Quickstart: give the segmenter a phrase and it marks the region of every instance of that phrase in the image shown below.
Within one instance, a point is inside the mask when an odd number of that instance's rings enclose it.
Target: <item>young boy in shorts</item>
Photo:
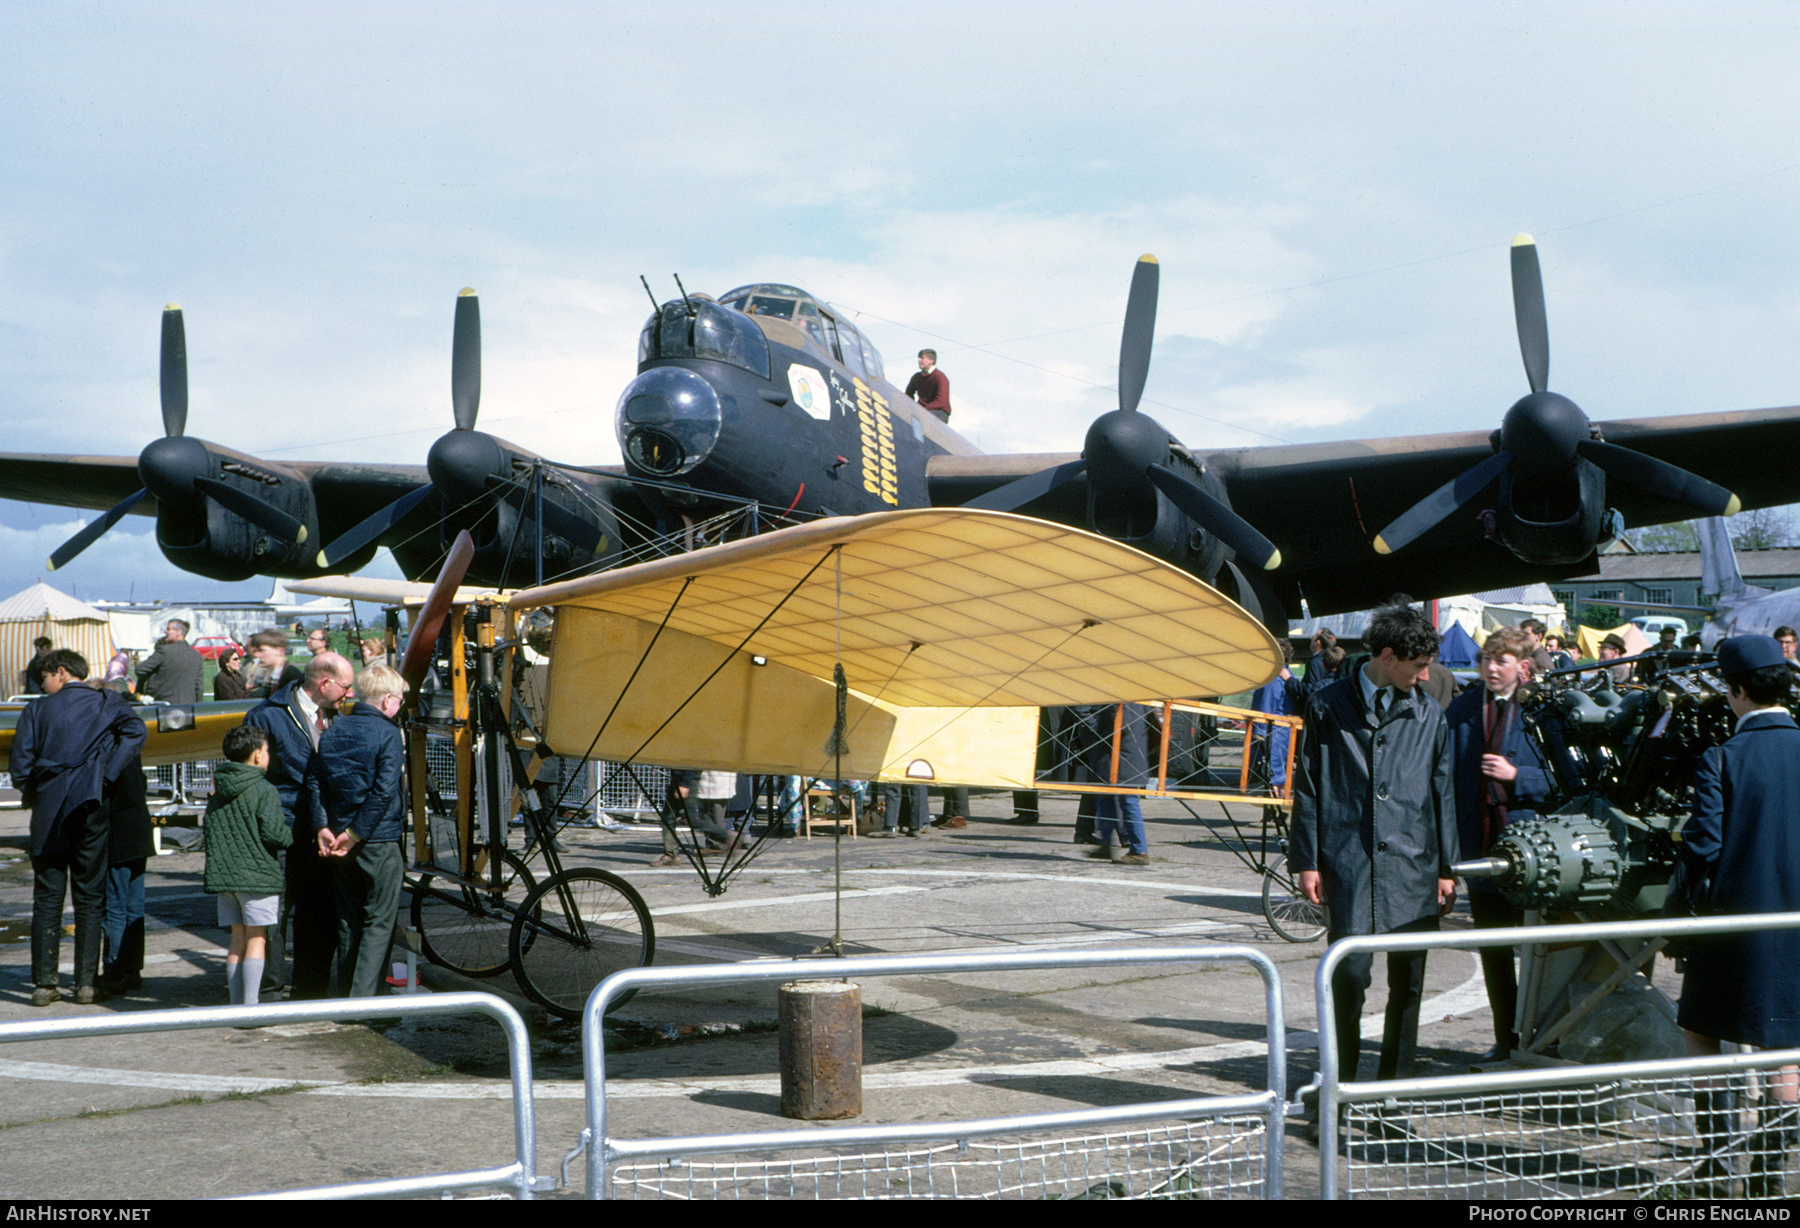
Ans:
[[[284,818],[278,791],[264,774],[271,761],[266,730],[245,724],[228,731],[222,744],[227,761],[215,771],[215,785],[203,820],[206,840],[205,891],[219,895],[218,923],[231,926],[232,935],[226,970],[231,1005],[256,1005],[265,963],[265,931],[278,922],[284,877],[275,853],[291,845],[292,836]]]

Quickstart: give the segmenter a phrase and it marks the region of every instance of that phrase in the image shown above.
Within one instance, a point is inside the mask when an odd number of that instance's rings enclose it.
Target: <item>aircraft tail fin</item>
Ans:
[[[1699,520],[1696,525],[1702,562],[1702,594],[1716,598],[1728,598],[1742,595],[1747,587],[1739,569],[1725,519],[1721,517],[1710,517]]]

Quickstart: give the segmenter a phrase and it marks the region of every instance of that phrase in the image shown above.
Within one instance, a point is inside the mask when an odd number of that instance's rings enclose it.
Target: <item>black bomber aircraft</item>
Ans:
[[[1120,539],[1212,581],[1280,633],[1303,604],[1315,615],[1371,606],[1402,590],[1422,599],[1592,572],[1595,552],[1628,527],[1800,501],[1800,472],[1761,459],[1797,453],[1800,407],[1594,423],[1569,399],[1549,391],[1547,323],[1535,244],[1520,235],[1511,251],[1515,314],[1530,392],[1508,409],[1497,431],[1194,452],[1138,407],[1150,360],[1159,266],[1146,255],[1134,270],[1121,349],[1118,407],[1090,425],[1081,452],[986,456],[894,386],[877,351],[843,315],[796,286],[753,283],[715,298],[688,293],[658,306],[639,336],[639,372],[620,395],[615,419],[624,465],[590,468],[551,459],[476,429],[480,392],[479,313],[473,290],[457,299],[452,358],[453,429],[433,443],[425,465],[271,462],[187,435],[185,334],[178,306],[163,314],[161,394],[165,434],[134,457],[0,455],[0,497],[106,510],[50,558],[61,567],[127,514],[155,515],[157,544],[175,565],[214,579],[303,578],[356,571],[386,544],[409,577],[430,577],[460,529],[477,543],[468,583],[504,587],[569,576],[803,520],[910,507],[963,505],[1035,515]]]

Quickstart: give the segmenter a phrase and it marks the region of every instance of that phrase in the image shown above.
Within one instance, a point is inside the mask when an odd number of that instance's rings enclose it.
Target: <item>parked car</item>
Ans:
[[[204,659],[214,661],[227,649],[234,649],[241,654],[245,651],[242,646],[227,636],[219,635],[205,635],[192,639],[191,644]]]

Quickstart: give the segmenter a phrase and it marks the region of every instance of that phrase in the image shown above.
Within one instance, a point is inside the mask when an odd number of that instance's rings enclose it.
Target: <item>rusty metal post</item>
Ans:
[[[1285,799],[1291,799],[1293,794],[1294,770],[1298,745],[1303,727],[1300,722],[1289,726],[1289,734],[1286,757],[1287,761],[1283,787],[1279,795]]]
[[[862,1108],[862,1043],[860,986],[843,980],[795,981],[781,985],[779,993],[779,1039],[781,1082],[781,1110],[784,1116],[805,1120],[831,1120],[859,1116]]]
[[[1162,705],[1160,746],[1158,772],[1158,791],[1167,793],[1168,789],[1168,762],[1172,728],[1171,724],[1173,704],[1171,700],[1165,699]]]

